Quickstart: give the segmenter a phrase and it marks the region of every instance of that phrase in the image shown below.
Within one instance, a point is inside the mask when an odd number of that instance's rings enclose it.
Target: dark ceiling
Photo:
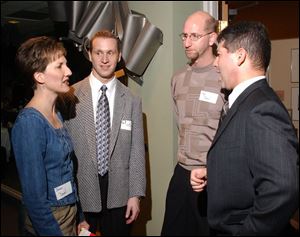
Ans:
[[[49,18],[48,7],[47,1],[1,1],[1,30],[4,36],[6,42],[9,42],[13,44],[22,41],[29,36],[45,34],[53,34],[54,29],[53,21]]]
[[[4,40],[14,44],[24,40],[24,38],[35,35],[48,34],[52,34],[57,28],[57,24],[53,23],[49,16],[48,5],[47,1],[1,1],[1,29],[4,36]],[[280,38],[286,35],[285,29],[288,28],[289,31],[293,32],[294,28],[299,26],[297,18],[299,22],[299,12],[295,18],[295,22],[289,21],[293,14],[291,8],[298,12],[299,3],[298,1],[224,1],[228,4],[229,16],[229,20],[233,22],[236,20],[258,20],[265,21],[268,26],[272,27],[271,23],[279,21],[276,25],[285,25],[288,27],[277,27],[277,31],[281,30],[282,33],[278,32],[274,38]],[[288,33],[288,37],[294,37],[293,33]],[[283,13],[282,18],[277,11],[281,11]],[[273,13],[273,9],[279,9]],[[285,8],[288,13],[284,14]],[[297,24],[292,28],[292,24]],[[298,30],[296,30],[296,34],[298,35]]]

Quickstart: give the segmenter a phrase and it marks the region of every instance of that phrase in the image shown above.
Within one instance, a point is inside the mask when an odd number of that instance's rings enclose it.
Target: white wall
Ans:
[[[176,160],[175,157],[177,146],[177,133],[173,118],[170,90],[170,82],[173,72],[187,62],[179,36],[182,31],[183,22],[187,16],[193,12],[202,8],[201,2],[165,1],[129,1],[129,9],[145,14],[149,21],[160,29],[163,33],[163,45],[159,48],[145,73],[143,77],[144,84],[141,86],[129,78],[128,86],[137,94],[142,98],[143,106],[143,111],[146,117],[149,152],[147,156],[148,166],[148,181],[147,198],[142,201],[142,208],[140,218],[135,225],[134,234],[139,235],[160,235],[164,214],[166,193],[170,179],[173,173],[174,164]]]
[[[290,110],[292,106],[291,105],[291,87],[299,87],[299,83],[291,82],[291,48],[299,48],[299,38],[296,39],[292,39],[276,40],[271,41],[272,45],[271,59],[269,71],[270,84],[275,91],[279,91],[283,92],[283,99],[282,101],[288,110]],[[299,136],[299,121],[295,121],[293,122],[298,131],[298,138]]]

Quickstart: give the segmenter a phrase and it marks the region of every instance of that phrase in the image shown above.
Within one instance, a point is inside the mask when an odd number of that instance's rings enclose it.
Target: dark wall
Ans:
[[[294,38],[299,38],[299,1],[252,1],[248,2],[232,1],[227,1],[228,7],[230,9],[237,9],[237,15],[231,16],[229,17],[230,23],[242,20],[253,20],[260,21],[265,24],[268,29],[271,40]]]
[[[16,108],[24,106],[32,96],[33,92],[29,85],[28,81],[23,77],[15,63],[15,56],[17,49],[21,43],[31,37],[40,35],[41,34],[26,35],[22,35],[16,26],[8,24],[1,26],[1,35],[3,36],[1,39],[1,101],[8,99],[9,107]],[[68,32],[68,26],[64,23],[54,23],[54,29],[55,30],[42,35],[52,36],[50,37],[58,38],[63,37],[62,41],[67,51],[67,57],[68,65],[72,71],[72,75],[70,78],[70,83],[73,84],[89,75],[91,68],[91,63],[84,57],[83,53],[78,51],[78,50],[71,41],[65,39]]]

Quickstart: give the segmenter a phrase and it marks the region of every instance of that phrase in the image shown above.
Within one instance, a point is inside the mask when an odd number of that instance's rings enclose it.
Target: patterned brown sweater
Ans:
[[[224,101],[224,95],[221,91],[222,82],[221,82],[219,73],[218,73],[213,65],[211,65],[201,68],[197,68],[187,65],[185,68],[175,73],[171,82],[171,92],[174,104],[174,110],[177,122],[178,132],[178,149],[177,156],[179,164],[187,170],[191,170],[200,166],[206,166],[206,161],[207,153],[217,129],[222,108]]]

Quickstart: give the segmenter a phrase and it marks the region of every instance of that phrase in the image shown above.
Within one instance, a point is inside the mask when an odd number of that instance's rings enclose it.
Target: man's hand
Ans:
[[[200,192],[204,190],[204,189],[207,184],[207,175],[206,171],[207,171],[205,167],[200,167],[202,168],[198,168],[191,171],[190,180],[190,182],[194,191],[196,192]]]
[[[82,221],[82,222],[78,224],[77,228],[78,236],[80,232],[83,227],[84,229],[89,230],[90,225],[85,221]]]
[[[138,216],[140,212],[140,201],[138,197],[131,197],[133,198],[129,198],[127,205],[126,216],[125,215],[126,220],[126,224],[130,224],[137,219]]]

